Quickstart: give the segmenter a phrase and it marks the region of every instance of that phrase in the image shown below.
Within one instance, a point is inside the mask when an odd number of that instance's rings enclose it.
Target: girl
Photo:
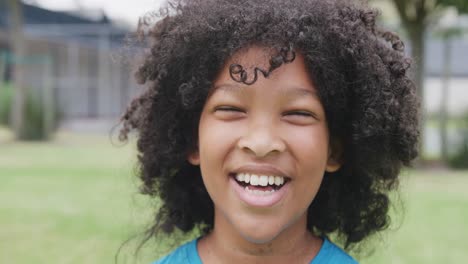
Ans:
[[[357,263],[347,253],[334,244],[341,242],[346,250],[388,226],[389,192],[397,188],[399,170],[416,157],[418,136],[418,105],[413,84],[408,75],[409,61],[403,53],[404,45],[397,36],[376,26],[377,12],[361,3],[335,0],[179,0],[170,3],[159,15],[160,21],[154,25],[142,23],[138,30],[150,46],[136,74],[137,80],[146,86],[145,93],[133,100],[123,117],[122,141],[133,128],[138,131],[138,144],[142,193],[162,199],[149,235],[155,235],[160,231],[170,234],[177,228],[185,232],[200,229],[202,236],[180,247],[156,263],[314,263]],[[336,234],[340,241],[330,241],[329,234]]]

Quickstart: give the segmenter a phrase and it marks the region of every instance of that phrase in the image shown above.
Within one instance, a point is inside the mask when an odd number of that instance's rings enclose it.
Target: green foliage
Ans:
[[[46,110],[44,106],[41,102],[40,98],[29,93],[26,98],[24,115],[23,128],[20,133],[19,138],[27,140],[36,140],[47,139],[48,136],[44,130],[44,114]]]
[[[457,8],[458,12],[463,13],[468,13],[468,1],[466,0],[438,0],[437,2],[445,6],[452,6],[456,8]]]
[[[20,133],[19,138],[26,140],[43,140],[49,138],[48,132],[44,130],[44,121],[45,111],[49,111],[42,102],[40,96],[36,96],[34,92],[27,93],[24,111],[24,115],[23,128]]]
[[[49,106],[45,105],[41,97],[38,93],[33,91],[35,89],[27,89],[25,101],[23,127],[17,136],[20,140],[45,140],[50,138],[50,134],[58,127],[61,115],[59,109],[55,106],[52,110]],[[14,87],[9,84],[0,85],[0,124],[9,127],[13,125],[11,118],[11,112],[14,94]],[[51,112],[52,118],[49,131],[44,127],[46,115],[49,111]]]
[[[12,86],[7,83],[5,84],[0,84],[0,125],[9,126],[10,124],[11,109],[13,98],[13,90]]]
[[[460,126],[459,130],[462,138],[462,140],[461,144],[455,154],[451,156],[448,162],[450,167],[460,169],[467,169],[468,167],[468,112],[466,112],[462,117],[461,121],[459,122]]]
[[[461,169],[467,169],[468,167],[468,139],[466,138],[465,138],[463,143],[456,154],[449,159],[449,164],[452,168]]]

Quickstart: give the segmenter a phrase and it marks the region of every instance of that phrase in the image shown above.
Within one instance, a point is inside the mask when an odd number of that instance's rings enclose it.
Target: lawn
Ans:
[[[138,194],[138,182],[134,176],[136,158],[132,142],[126,145],[112,144],[108,137],[60,133],[52,143],[15,143],[6,131],[0,130],[0,263],[29,264],[54,263],[114,263],[114,255],[125,240],[137,234],[150,220],[154,203]],[[468,263],[468,172],[433,171],[429,172],[409,171],[404,173],[400,199],[404,201],[405,213],[396,215],[392,230],[368,242],[367,246],[374,248],[374,254],[361,258],[362,263],[396,263],[426,264],[437,263]],[[148,263],[166,250],[166,243],[150,242],[136,260],[132,255],[137,239],[133,239],[122,251],[118,263]]]

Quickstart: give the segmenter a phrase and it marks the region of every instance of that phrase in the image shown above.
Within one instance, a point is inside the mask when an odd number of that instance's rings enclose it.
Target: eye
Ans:
[[[214,111],[218,111],[235,112],[243,112],[243,110],[239,108],[231,106],[218,106],[220,107],[215,107]]]
[[[307,117],[316,118],[315,114],[311,112],[307,111],[299,110],[297,111],[290,111],[285,113],[284,115],[286,116],[290,116]]]
[[[311,124],[320,119],[318,119],[316,114],[312,112],[304,110],[293,110],[295,111],[290,111],[286,112],[283,114],[283,118],[288,122],[299,125],[306,125]]]
[[[214,108],[213,112],[216,117],[222,120],[235,120],[240,119],[245,116],[246,111],[238,107],[230,106],[218,106]]]

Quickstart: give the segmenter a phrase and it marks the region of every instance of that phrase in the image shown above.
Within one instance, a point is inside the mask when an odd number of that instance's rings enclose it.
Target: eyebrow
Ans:
[[[290,92],[290,93],[296,96],[312,96],[318,98],[318,95],[316,91],[314,90],[308,89],[301,87],[294,86],[290,89],[287,90],[292,92]]]
[[[218,85],[213,88],[212,92],[214,92],[218,90],[226,91],[231,92],[238,92],[244,90],[244,87],[239,85],[233,84],[220,84],[222,85]]]
[[[318,99],[318,95],[316,91],[298,86],[291,86],[290,89],[282,89],[282,90],[283,95],[294,96],[292,97],[312,96]],[[218,85],[213,88],[212,93],[213,93],[218,90],[224,91],[226,92],[241,93],[239,94],[245,93],[246,87],[244,86],[233,84],[220,84],[222,85]]]

